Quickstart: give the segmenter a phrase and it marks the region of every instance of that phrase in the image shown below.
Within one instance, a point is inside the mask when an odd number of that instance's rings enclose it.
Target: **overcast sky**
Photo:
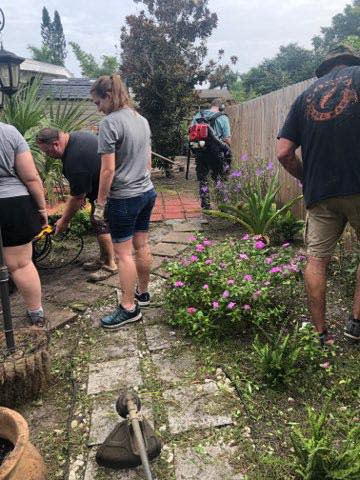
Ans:
[[[239,57],[238,72],[244,72],[261,62],[266,57],[270,57],[276,54],[280,45],[296,42],[302,47],[311,47],[311,37],[320,32],[321,26],[329,26],[334,15],[342,12],[349,0],[288,0],[209,0],[210,9],[219,15],[218,27],[208,41],[209,57],[216,58],[218,49],[223,48],[227,57],[234,55]],[[45,4],[52,18],[55,8],[59,11],[67,41],[77,41],[85,51],[90,52],[98,59],[104,54],[116,54],[115,45],[119,43],[120,28],[124,25],[126,15],[140,11],[142,4],[136,4],[131,0],[45,0],[18,0],[2,0],[0,6],[5,13],[6,23],[3,33],[4,48],[24,57],[29,57],[28,45],[41,46],[40,28],[42,8]],[[80,76],[80,69],[70,47],[65,65],[76,75]]]

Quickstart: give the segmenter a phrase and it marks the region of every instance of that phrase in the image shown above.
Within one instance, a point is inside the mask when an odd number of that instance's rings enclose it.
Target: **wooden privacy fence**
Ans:
[[[229,115],[232,131],[232,148],[235,165],[240,164],[242,155],[247,154],[250,158],[259,157],[273,162],[275,168],[278,172],[281,187],[278,200],[282,205],[302,192],[298,181],[289,175],[278,162],[276,156],[276,138],[279,131],[293,102],[299,94],[303,92],[315,79],[310,79],[240,104],[229,106],[226,111]],[[298,217],[304,217],[304,207],[302,202],[298,202],[293,211]]]

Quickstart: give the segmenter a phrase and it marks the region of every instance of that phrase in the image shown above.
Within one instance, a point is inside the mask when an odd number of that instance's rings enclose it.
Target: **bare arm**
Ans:
[[[115,153],[108,154],[101,154],[101,164],[100,179],[98,195],[97,200],[97,204],[101,205],[105,205],[113,181],[115,169]]]
[[[46,204],[43,185],[42,181],[38,172],[35,165],[33,158],[29,150],[22,153],[17,154],[15,158],[15,168],[18,175],[27,188],[30,194],[35,201],[38,207],[39,211],[46,211]]]
[[[230,148],[231,146],[231,137],[226,137],[228,138],[224,138],[223,140]]]
[[[292,176],[303,182],[303,165],[301,161],[295,153],[297,146],[295,143],[290,140],[283,138],[279,138],[277,145],[277,157],[279,161],[282,165]]]

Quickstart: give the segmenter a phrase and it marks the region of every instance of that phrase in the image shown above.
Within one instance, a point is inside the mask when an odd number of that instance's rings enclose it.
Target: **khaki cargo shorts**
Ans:
[[[346,196],[329,198],[322,201],[309,208],[307,211],[304,234],[304,240],[308,255],[315,257],[327,257],[332,255],[338,241],[341,237],[347,223],[349,223],[354,229],[359,240],[360,238],[360,194]]]

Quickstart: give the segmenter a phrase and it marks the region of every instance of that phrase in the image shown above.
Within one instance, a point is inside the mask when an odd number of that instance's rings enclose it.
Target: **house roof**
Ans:
[[[91,79],[83,78],[70,78],[66,79],[52,78],[43,78],[41,86],[39,92],[40,95],[45,96],[49,94],[55,99],[86,100],[91,100],[90,95],[91,86],[92,86],[95,80]]]
[[[20,70],[26,72],[32,72],[36,74],[48,75],[48,76],[64,78],[72,78],[73,74],[65,67],[51,64],[30,59],[25,59],[20,65]]]
[[[198,89],[200,90],[196,90],[196,92],[200,98],[201,99],[206,100],[206,99],[210,100],[211,99],[220,98],[226,101],[230,101],[234,99],[230,92],[226,89]]]

